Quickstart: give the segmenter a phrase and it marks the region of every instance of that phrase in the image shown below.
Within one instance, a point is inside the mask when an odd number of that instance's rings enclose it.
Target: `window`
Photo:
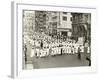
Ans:
[[[52,16],[57,15],[57,12],[51,12],[51,14]]]
[[[70,21],[74,20],[72,19],[74,18],[70,17]]]
[[[53,22],[52,25],[53,27],[57,27],[57,22]]]
[[[55,17],[52,17],[52,19],[57,19],[57,16],[53,16]]]
[[[63,16],[63,20],[66,21],[67,21],[67,17]]]
[[[63,12],[63,14],[67,14],[67,12]]]

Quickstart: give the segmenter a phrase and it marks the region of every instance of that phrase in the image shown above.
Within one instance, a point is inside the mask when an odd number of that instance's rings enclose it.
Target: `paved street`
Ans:
[[[47,57],[43,58],[38,58],[34,59],[33,64],[34,67],[33,68],[37,69],[46,68],[50,68],[63,67],[71,67],[84,66],[88,66],[89,64],[89,62],[85,59],[83,54],[82,53],[81,57],[82,55],[81,60],[79,60],[77,54],[73,55],[60,55],[52,57],[52,56]]]

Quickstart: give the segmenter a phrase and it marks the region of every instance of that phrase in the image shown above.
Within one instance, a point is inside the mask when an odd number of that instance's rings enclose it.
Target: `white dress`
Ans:
[[[57,50],[55,46],[54,48],[54,55],[58,54],[57,53]]]
[[[82,46],[80,47],[82,54],[84,51],[84,46]]]
[[[36,56],[35,55],[35,49],[31,49],[31,53],[30,57]]]
[[[58,47],[58,54],[61,54],[61,47]]]
[[[87,47],[87,53],[90,53],[90,47]]]
[[[40,51],[37,47],[36,51],[38,58],[40,55]]]
[[[75,53],[78,53],[78,46],[79,48],[78,44],[75,44]]]
[[[63,53],[66,54],[66,46],[63,46]]]
[[[75,48],[74,47],[70,48],[72,49],[72,54],[76,53],[75,52]]]
[[[43,51],[43,56],[46,56],[47,54],[47,52],[45,48]]]
[[[44,50],[40,49],[40,57],[44,56],[43,55],[43,51]]]
[[[41,49],[41,51],[40,49],[41,53],[40,57],[44,57],[45,55],[45,50]]]
[[[54,55],[54,48],[51,48],[51,55]]]
[[[69,54],[69,46],[66,46],[66,53]]]
[[[71,47],[69,45],[69,49],[68,47],[69,54],[71,54]]]
[[[58,47],[56,47],[56,54],[58,54]]]
[[[47,57],[49,54],[49,48],[46,49]]]

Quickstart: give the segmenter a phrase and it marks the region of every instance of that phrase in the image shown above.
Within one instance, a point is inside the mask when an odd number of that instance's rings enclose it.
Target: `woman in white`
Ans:
[[[51,50],[51,55],[53,56],[55,54],[54,50],[55,50],[53,46]]]
[[[43,55],[43,49],[40,49],[40,57],[44,56]]]
[[[87,49],[87,53],[90,53],[90,47],[88,45]]]
[[[55,48],[56,56],[58,53],[58,47],[56,45]]]
[[[68,54],[68,45],[66,45],[65,48],[65,54]]]
[[[61,54],[61,47],[57,47],[57,53],[58,55]]]
[[[69,43],[65,42],[65,47],[64,45],[65,53],[66,55],[67,53],[67,48],[68,44]]]
[[[36,48],[37,57],[40,57],[40,49],[38,48]]]
[[[73,45],[72,48],[71,46],[72,54],[76,53],[75,52],[75,49]]]
[[[43,42],[43,50],[46,46],[46,42]]]
[[[45,47],[44,49],[40,49],[40,53],[41,53],[40,57],[45,57],[46,56],[46,52]]]
[[[78,47],[79,47],[78,43],[75,43],[75,53],[78,53]]]
[[[51,43],[52,49],[54,46],[54,42]]]
[[[49,47],[47,47],[46,52],[47,53],[46,56],[49,56]]]
[[[34,57],[35,55],[35,49],[33,48],[31,49],[31,53],[30,57]]]
[[[56,55],[60,54],[59,53],[59,48],[60,47],[56,46]]]
[[[63,54],[66,54],[66,46],[64,45],[62,49]]]
[[[54,47],[54,55],[58,54],[57,53],[57,49],[55,45]]]
[[[82,53],[84,53],[84,46],[82,44],[80,47]]]
[[[47,52],[46,48],[44,49],[43,50],[43,56],[46,57],[47,56]]]
[[[70,55],[71,53],[71,47],[70,45],[68,49],[69,53]]]

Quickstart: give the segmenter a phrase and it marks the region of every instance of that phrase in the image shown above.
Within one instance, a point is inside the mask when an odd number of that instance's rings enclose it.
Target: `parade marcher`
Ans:
[[[53,53],[54,52],[53,54],[55,57],[57,53],[56,46],[54,46],[53,51],[54,49]]]
[[[89,61],[89,66],[91,66],[91,60],[89,56],[87,55],[91,55],[87,53],[90,53],[90,49],[88,43],[86,41],[85,45],[84,50],[84,55],[86,60]]]
[[[72,52],[71,47],[71,46],[69,46],[69,54],[71,54],[71,50]]]
[[[79,46],[78,48],[78,59],[82,60],[81,59],[81,51]]]
[[[66,48],[65,53],[68,54],[68,45],[66,45],[66,46],[65,50]]]
[[[40,57],[40,49],[38,48],[36,48],[36,56],[37,58]]]
[[[49,48],[47,48],[46,51],[47,55],[45,56],[49,56]]]
[[[54,53],[54,49],[52,45],[51,50],[51,54],[53,57]]]
[[[82,53],[84,53],[84,46],[82,44],[80,47]]]
[[[75,53],[78,53],[78,48],[79,46],[76,42],[74,46],[75,46]]]
[[[63,54],[63,50],[61,46],[61,56]]]
[[[70,49],[68,44],[67,47],[67,53],[68,55],[70,50],[68,49]]]
[[[27,63],[27,48],[26,43],[24,48],[25,56],[25,63]]]
[[[43,48],[43,41],[41,39],[41,42],[40,47]]]
[[[73,45],[71,49],[72,50],[72,54],[76,53],[75,52],[75,49]]]
[[[35,48],[33,48],[31,49],[31,53],[30,57],[36,56],[35,51],[36,53]]]
[[[91,66],[91,59],[87,57],[86,56],[86,60],[90,61],[89,62],[89,66]]]
[[[66,54],[66,46],[63,46],[63,54]]]

